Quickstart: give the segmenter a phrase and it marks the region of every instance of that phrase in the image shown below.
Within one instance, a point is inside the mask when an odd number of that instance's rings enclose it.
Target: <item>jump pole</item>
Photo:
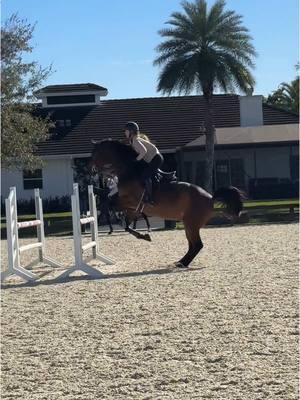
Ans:
[[[75,263],[73,267],[67,269],[59,278],[64,278],[76,271],[81,271],[95,278],[100,278],[104,275],[100,272],[86,263],[93,259],[97,259],[107,265],[111,265],[115,263],[113,260],[99,252],[98,245],[98,227],[96,203],[95,196],[93,192],[93,186],[89,184],[88,189],[89,211],[89,216],[84,218],[80,218],[79,192],[78,183],[73,183],[73,193],[71,197],[72,214],[73,232]],[[91,241],[83,245],[82,240],[81,225],[85,225],[90,223],[91,237]],[[90,249],[91,249],[93,254],[88,257],[84,257],[84,252]]]

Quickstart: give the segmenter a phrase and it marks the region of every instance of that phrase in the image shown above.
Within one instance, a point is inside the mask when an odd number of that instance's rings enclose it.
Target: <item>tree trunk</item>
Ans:
[[[206,157],[205,164],[205,173],[204,186],[205,190],[212,194],[213,190],[213,178],[214,156],[215,133],[215,129],[213,121],[213,117],[212,94],[212,88],[204,91],[205,108],[205,112],[204,121],[206,141],[205,146]]]

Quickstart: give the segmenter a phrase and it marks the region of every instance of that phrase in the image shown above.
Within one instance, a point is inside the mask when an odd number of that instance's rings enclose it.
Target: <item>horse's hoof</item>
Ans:
[[[174,263],[176,267],[181,268],[187,268],[189,267],[185,265],[180,262],[176,262]]]
[[[144,236],[144,240],[151,242],[152,240],[149,234],[145,234]]]

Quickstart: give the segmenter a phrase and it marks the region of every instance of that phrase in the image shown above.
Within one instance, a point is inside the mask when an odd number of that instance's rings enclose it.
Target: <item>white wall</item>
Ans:
[[[71,159],[65,160],[60,159],[58,160],[47,160],[47,168],[43,168],[43,191],[41,192],[44,198],[56,196],[72,195],[73,176],[72,161]]]
[[[1,195],[3,198],[7,198],[9,193],[9,188],[12,186],[16,186],[17,190],[17,196],[22,192],[23,188],[23,183],[22,179],[23,175],[22,176],[22,171],[14,170],[7,170],[2,168],[1,173]],[[24,199],[29,199],[27,198],[34,197],[29,193],[25,193],[26,197],[23,196]]]
[[[52,159],[50,160],[44,160],[44,165],[42,169],[43,183],[43,189],[40,190],[42,198],[54,197],[58,196],[59,197],[72,194],[73,174],[72,163],[72,159]],[[14,171],[2,169],[1,174],[1,195],[3,198],[7,198],[10,186],[16,186],[17,190],[17,199],[22,199],[27,200],[33,197],[33,189],[24,190],[23,179],[23,172],[15,169]]]

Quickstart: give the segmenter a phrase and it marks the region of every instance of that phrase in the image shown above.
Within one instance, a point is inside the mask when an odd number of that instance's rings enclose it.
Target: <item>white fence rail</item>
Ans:
[[[31,221],[18,222],[17,211],[16,187],[11,187],[9,195],[5,202],[6,208],[7,243],[8,251],[8,267],[6,271],[1,272],[1,283],[8,277],[12,275],[16,275],[27,281],[32,281],[38,278],[37,275],[21,266],[20,255],[23,252],[36,248],[38,248],[39,256],[37,260],[30,265],[36,264],[40,262],[59,268],[63,268],[63,265],[57,262],[48,256],[45,255],[45,243],[44,226],[42,202],[39,192],[39,188],[34,190],[35,208],[36,219]],[[18,229],[25,229],[33,226],[37,226],[37,237],[38,241],[34,243],[22,246],[19,245]]]

